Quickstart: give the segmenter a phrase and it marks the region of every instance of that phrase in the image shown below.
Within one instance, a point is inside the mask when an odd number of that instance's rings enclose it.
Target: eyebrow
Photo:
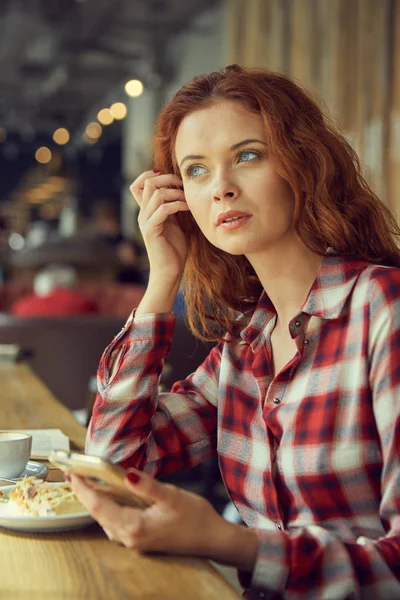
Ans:
[[[258,143],[262,144],[266,146],[267,144],[264,142],[258,139],[253,138],[255,139],[247,139],[242,141],[235,144],[230,147],[230,151],[236,150],[237,149],[242,146],[247,145],[251,143]],[[205,156],[201,155],[189,155],[185,157],[184,157],[179,166],[180,168],[186,160],[200,160],[205,158]]]

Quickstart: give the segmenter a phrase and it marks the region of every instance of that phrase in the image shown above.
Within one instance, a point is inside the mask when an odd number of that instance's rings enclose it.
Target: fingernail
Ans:
[[[140,478],[137,474],[133,472],[129,472],[128,474],[127,472],[127,478],[130,483],[135,484],[139,482]]]
[[[153,173],[158,174],[162,172],[159,170],[153,170]]]
[[[65,480],[69,482],[71,482],[71,479],[70,474],[69,476],[66,472],[64,475]]]

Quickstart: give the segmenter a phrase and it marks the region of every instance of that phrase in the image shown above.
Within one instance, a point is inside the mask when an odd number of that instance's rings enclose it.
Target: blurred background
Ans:
[[[334,117],[360,155],[368,178],[378,193],[397,215],[400,207],[400,118],[400,75],[396,59],[400,52],[400,0],[112,0],[0,0],[0,281],[13,281],[30,286],[37,271],[47,264],[67,264],[75,269],[80,283],[100,281],[146,284],[146,259],[136,224],[136,207],[127,188],[141,171],[151,167],[150,137],[157,112],[183,82],[198,74],[234,62],[248,66],[261,66],[289,74],[312,91]],[[0,302],[0,309],[9,308]]]
[[[185,81],[200,73],[210,72],[232,62],[247,66],[258,66],[288,74],[307,87],[331,114],[359,154],[369,182],[396,215],[400,215],[400,0],[0,0],[0,344],[16,343],[29,353],[31,364],[58,397],[71,408],[80,409],[86,404],[89,374],[93,375],[102,350],[116,333],[144,292],[149,267],[137,226],[137,207],[129,192],[129,185],[144,170],[152,167],[150,143],[154,122],[159,110]],[[184,362],[179,351],[165,371],[163,386],[188,373],[208,349],[200,344]],[[182,348],[189,345],[181,329]]]
[[[73,265],[77,269],[80,282],[96,279],[138,283],[146,280],[146,261],[136,226],[136,207],[128,189],[135,177],[143,170],[151,167],[150,139],[155,118],[161,107],[181,84],[196,73],[213,69],[223,64],[222,4],[214,0],[0,0],[0,215],[3,281],[15,280],[31,282],[36,270],[49,262]]]
[[[395,67],[400,45],[400,8],[398,0],[112,0],[0,0],[0,186],[1,280],[31,283],[37,270],[50,262],[74,265],[80,281],[109,280],[130,283],[146,283],[146,260],[136,225],[136,207],[127,188],[140,171],[151,167],[150,137],[157,112],[183,82],[200,73],[210,71],[232,62],[250,66],[260,66],[287,73],[314,92],[337,121],[361,157],[366,173],[377,192],[397,214],[400,203],[399,136],[400,71]]]

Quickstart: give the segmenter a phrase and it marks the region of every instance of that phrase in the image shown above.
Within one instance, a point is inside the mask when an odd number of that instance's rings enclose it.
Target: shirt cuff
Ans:
[[[103,386],[107,387],[117,374],[122,364],[125,354],[125,350],[129,349],[129,352],[130,360],[136,360],[140,354],[143,357],[145,353],[153,352],[153,359],[162,358],[168,354],[170,350],[175,324],[175,313],[162,313],[141,315],[135,318],[135,312],[134,310],[124,326],[105,350],[101,358],[98,373],[98,389],[101,390]],[[132,355],[130,351],[132,348],[135,350]]]
[[[289,539],[286,533],[278,531],[260,530],[256,530],[259,542],[259,547],[256,563],[252,574],[242,572],[238,572],[239,580],[242,586],[249,589],[244,598],[270,598],[281,597],[286,587],[287,581],[289,574]]]
[[[140,339],[152,339],[156,337],[171,337],[173,333],[176,317],[175,313],[152,313],[135,316],[136,308],[128,318],[125,324],[118,334],[114,338],[112,345],[112,351],[123,344]]]

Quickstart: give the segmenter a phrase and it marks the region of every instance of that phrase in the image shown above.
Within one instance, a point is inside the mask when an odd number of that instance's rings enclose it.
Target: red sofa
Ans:
[[[124,285],[110,282],[110,283],[87,284],[77,287],[99,305],[99,314],[106,316],[123,317],[127,318],[130,313],[139,303],[143,295],[145,290],[144,286],[138,285]],[[9,313],[11,305],[18,299],[32,292],[32,284],[24,282],[8,282],[0,286],[0,313]]]

